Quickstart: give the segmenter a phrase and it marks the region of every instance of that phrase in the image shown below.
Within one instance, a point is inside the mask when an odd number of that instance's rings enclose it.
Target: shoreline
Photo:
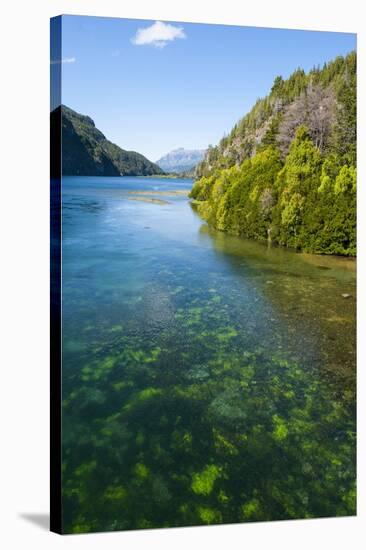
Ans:
[[[283,250],[287,250],[305,256],[310,256],[318,258],[332,258],[351,262],[355,264],[357,263],[357,255],[346,255],[334,254],[323,252],[315,252],[307,251],[286,246],[280,244],[266,239],[256,239],[242,235],[219,229],[213,226],[203,217],[198,208],[204,201],[198,201],[195,199],[190,199],[189,202],[192,207],[206,224],[210,230],[216,231],[221,234],[246,240],[260,244],[264,246],[282,249]],[[356,271],[356,265],[354,270]]]

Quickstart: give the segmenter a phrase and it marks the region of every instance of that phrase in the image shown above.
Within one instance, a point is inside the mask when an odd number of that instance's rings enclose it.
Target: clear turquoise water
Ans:
[[[63,512],[65,533],[344,515],[355,515],[355,265],[351,260],[305,255],[233,237],[209,229],[194,211],[183,192],[191,189],[191,180],[144,178],[100,178],[64,177],[63,182],[62,256],[63,282]]]

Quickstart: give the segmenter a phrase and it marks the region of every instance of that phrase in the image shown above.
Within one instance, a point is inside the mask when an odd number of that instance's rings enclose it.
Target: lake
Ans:
[[[62,183],[62,276],[63,508],[65,533],[350,515],[355,515],[355,459],[356,283],[355,260],[302,254],[231,236],[208,228],[186,198],[193,181],[186,179],[127,177],[64,177]]]

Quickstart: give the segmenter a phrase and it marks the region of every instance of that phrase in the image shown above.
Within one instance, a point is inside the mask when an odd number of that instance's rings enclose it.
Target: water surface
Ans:
[[[63,507],[65,532],[77,532],[348,515],[355,514],[355,266],[352,260],[301,254],[213,231],[199,218],[186,197],[192,180],[145,178],[100,178],[64,177],[62,190],[63,332]]]

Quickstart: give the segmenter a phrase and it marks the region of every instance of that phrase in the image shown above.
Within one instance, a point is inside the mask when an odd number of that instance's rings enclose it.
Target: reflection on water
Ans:
[[[355,384],[356,338],[355,314],[356,276],[356,260],[347,258],[295,253],[282,248],[261,244],[212,230],[206,225],[202,225],[201,232],[210,238],[214,247],[220,254],[221,259],[229,263],[235,271],[253,282],[252,288],[259,289],[276,309],[277,318],[266,319],[274,323],[276,338],[286,327],[287,337],[285,347],[287,352],[297,349],[297,359],[302,359],[306,353],[309,360],[316,361],[318,356],[318,368],[326,376],[330,376],[329,383],[333,382],[335,378],[348,377],[347,384]]]
[[[76,532],[347,515],[355,514],[355,272],[353,261],[297,254],[209,230],[190,207],[184,192],[190,187],[191,181],[147,178],[63,178],[63,504],[65,532]],[[165,202],[130,201],[131,196],[159,199],[159,191]]]

